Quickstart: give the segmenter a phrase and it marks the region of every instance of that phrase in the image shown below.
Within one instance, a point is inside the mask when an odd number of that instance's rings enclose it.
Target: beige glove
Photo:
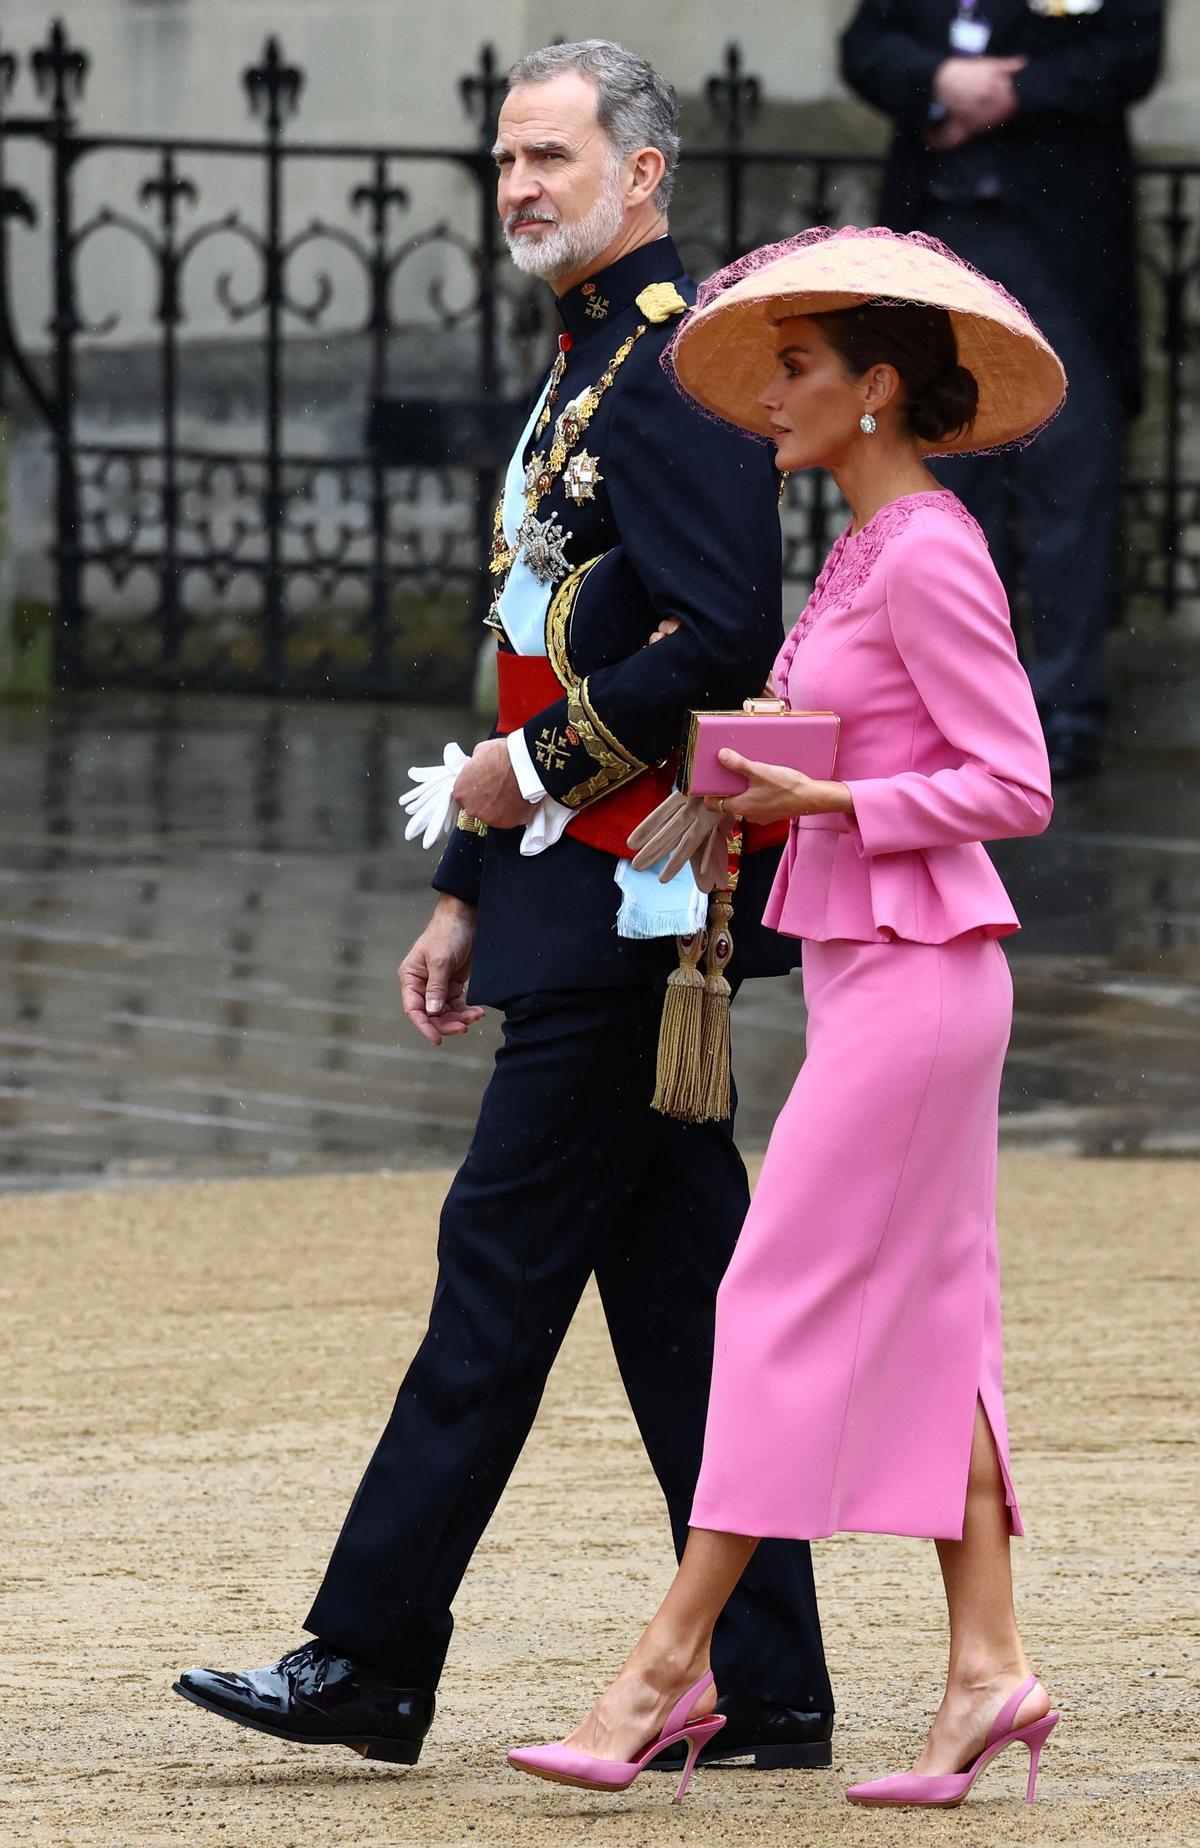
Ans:
[[[723,881],[727,863],[727,842],[735,819],[707,807],[703,798],[674,791],[629,835],[628,844],[634,851],[633,866],[638,872],[649,869],[666,860],[659,873],[659,883],[668,883],[689,860],[698,889],[707,892]]]

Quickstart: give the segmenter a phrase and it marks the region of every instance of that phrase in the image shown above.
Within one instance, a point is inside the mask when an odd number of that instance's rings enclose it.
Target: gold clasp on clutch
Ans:
[[[742,709],[744,713],[756,715],[765,714],[782,714],[788,710],[787,702],[781,698],[754,697],[744,700]]]

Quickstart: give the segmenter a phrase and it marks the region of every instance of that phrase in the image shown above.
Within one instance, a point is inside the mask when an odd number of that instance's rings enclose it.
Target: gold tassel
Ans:
[[[733,942],[729,926],[733,915],[732,888],[714,891],[710,900],[707,939],[706,971],[701,1012],[700,1049],[701,1068],[705,1077],[705,1096],[702,1121],[723,1121],[731,1115],[730,985],[724,972],[732,956]]]
[[[705,978],[698,966],[706,948],[707,931],[701,930],[677,940],[679,964],[669,977],[663,1007],[659,1038],[656,1085],[651,1107],[668,1116],[691,1123],[704,1121],[706,1077],[701,1061],[701,1036]]]
[[[741,825],[729,837],[726,885],[710,895],[706,930],[678,939],[679,965],[668,980],[659,1038],[657,1082],[652,1108],[689,1124],[727,1120],[731,1112],[730,1016],[731,990],[725,973],[734,950],[730,926],[743,844]],[[705,959],[705,974],[698,966]]]

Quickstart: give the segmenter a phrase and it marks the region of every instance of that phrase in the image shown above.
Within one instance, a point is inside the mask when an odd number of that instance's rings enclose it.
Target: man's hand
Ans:
[[[493,827],[513,828],[525,825],[535,812],[536,804],[527,802],[521,795],[512,766],[507,746],[503,739],[491,739],[477,745],[470,760],[461,770],[453,790],[453,798],[468,814]]]
[[[484,1014],[484,1009],[466,1004],[464,994],[472,956],[476,921],[475,908],[445,893],[440,896],[429,923],[398,969],[405,1015],[423,1037],[439,1047],[443,1038],[465,1034]]]
[[[1022,57],[955,56],[945,59],[934,74],[933,96],[950,113],[928,136],[929,145],[939,151],[946,151],[962,145],[978,134],[1000,126],[1016,113],[1018,100],[1013,78],[1029,61]]]

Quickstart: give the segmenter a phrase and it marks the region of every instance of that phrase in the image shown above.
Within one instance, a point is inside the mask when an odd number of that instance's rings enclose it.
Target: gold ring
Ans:
[[[723,815],[725,811],[725,804],[726,798],[722,796],[718,798],[717,811],[719,814]]]

